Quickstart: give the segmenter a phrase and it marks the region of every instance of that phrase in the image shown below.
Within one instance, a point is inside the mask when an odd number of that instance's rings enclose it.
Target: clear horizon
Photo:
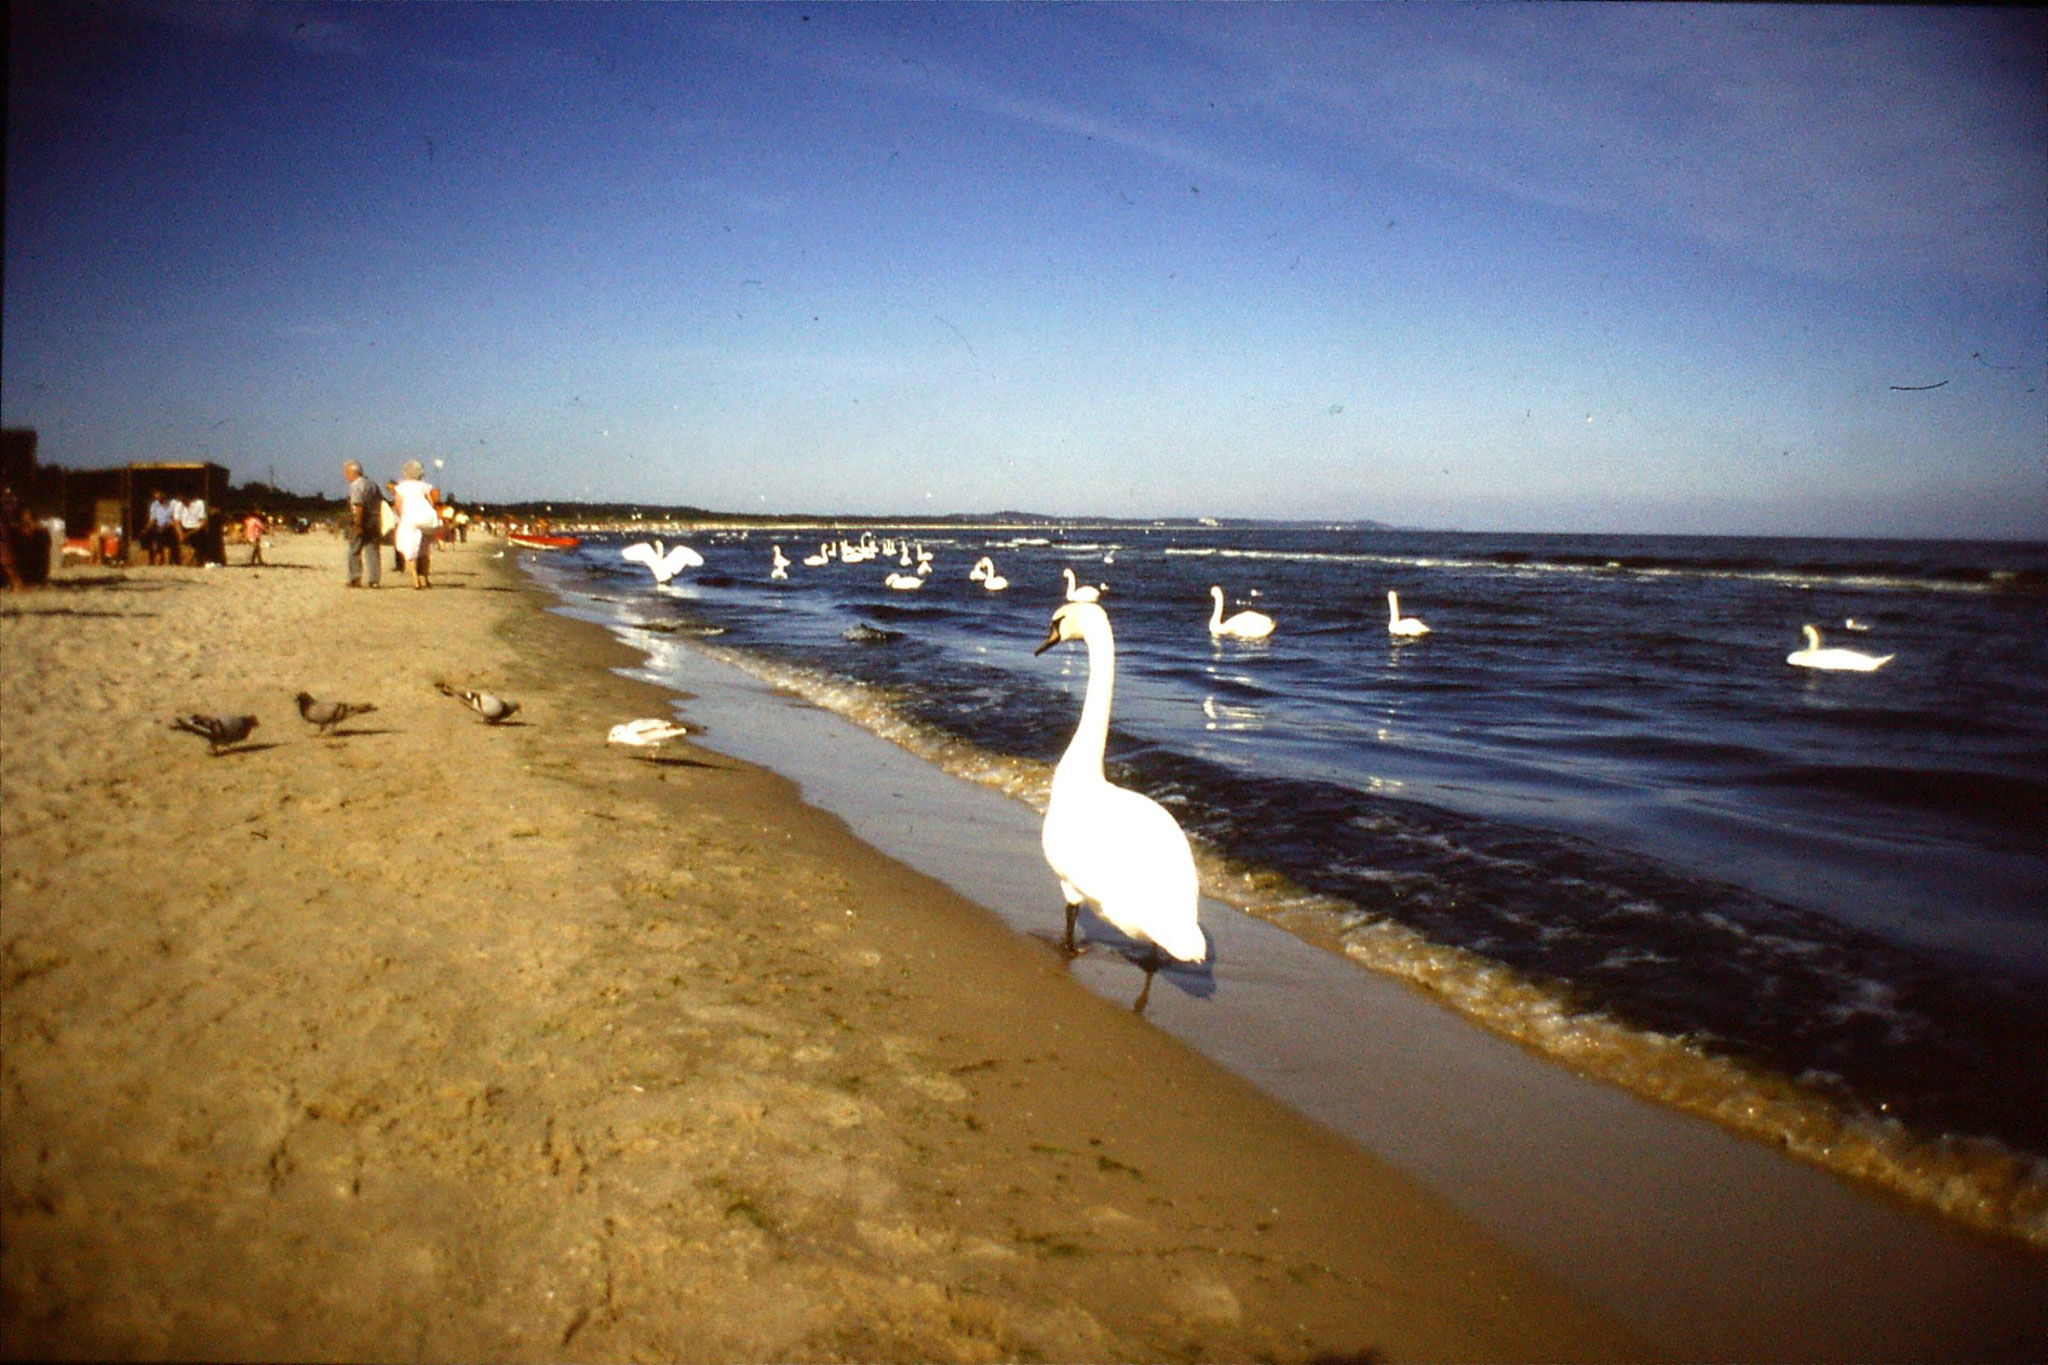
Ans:
[[[739,513],[828,504],[860,516],[942,515],[1005,507],[1126,520],[1206,516],[1496,531],[2040,540],[2048,513],[2048,13],[1798,6],[202,5],[178,3],[10,7],[3,419],[36,429],[51,464],[202,458],[297,492],[337,492],[344,458],[387,472],[417,456],[464,498],[689,504]]]

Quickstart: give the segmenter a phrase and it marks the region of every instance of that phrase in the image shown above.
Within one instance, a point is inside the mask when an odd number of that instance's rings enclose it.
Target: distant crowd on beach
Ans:
[[[226,567],[232,546],[246,547],[246,565],[263,566],[268,539],[280,530],[304,534],[316,528],[315,519],[302,515],[272,516],[256,504],[229,514],[198,493],[183,494],[155,486],[137,516],[132,539],[121,524],[101,525],[72,536],[63,517],[35,506],[12,486],[0,485],[0,587],[18,592],[44,586],[62,562],[126,566],[136,556],[151,567]],[[425,480],[420,461],[407,461],[398,478],[378,484],[363,480],[370,493],[359,499],[354,484],[363,471],[350,461],[350,499],[342,520],[328,525],[350,543],[348,580],[352,584],[378,585],[378,555],[385,546],[394,552],[394,572],[413,572],[415,587],[427,588],[434,545],[467,540],[473,518]],[[372,522],[366,543],[359,508],[368,508]]]

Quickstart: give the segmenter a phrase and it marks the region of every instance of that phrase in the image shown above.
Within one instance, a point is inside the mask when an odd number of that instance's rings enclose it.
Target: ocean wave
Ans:
[[[1868,591],[2048,592],[2048,572],[1995,569],[1972,565],[1902,565],[1822,561],[1785,562],[1761,556],[1692,557],[1637,554],[1582,554],[1565,551],[1503,550],[1464,556],[1368,551],[1327,551],[1218,546],[1167,546],[1164,556],[1308,564],[1371,564],[1423,570],[1508,571],[1512,577],[1540,574],[1666,577],[1742,580],[1799,588],[1832,588]]]

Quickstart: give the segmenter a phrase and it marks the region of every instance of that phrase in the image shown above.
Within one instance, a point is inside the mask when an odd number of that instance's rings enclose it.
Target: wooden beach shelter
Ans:
[[[219,508],[231,485],[228,468],[211,462],[136,462],[112,468],[68,472],[64,480],[63,513],[68,528],[76,535],[102,527],[119,527],[129,558],[134,556],[138,532],[145,523],[152,492],[183,500],[197,496],[204,499],[209,509]]]

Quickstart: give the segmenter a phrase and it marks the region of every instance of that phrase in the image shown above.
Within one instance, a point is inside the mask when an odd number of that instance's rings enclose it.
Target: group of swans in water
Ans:
[[[1075,731],[1054,771],[1041,837],[1043,853],[1060,886],[1066,912],[1063,948],[1073,956],[1078,912],[1091,904],[1103,920],[1139,946],[1144,981],[1133,1008],[1145,1009],[1155,972],[1169,961],[1196,966],[1208,961],[1210,946],[1198,918],[1199,883],[1188,838],[1173,814],[1149,796],[1111,783],[1102,769],[1115,684],[1115,636],[1101,600],[1105,585],[1084,584],[1065,566],[1065,593],[1035,654],[1078,640],[1087,651],[1088,673],[1082,709]],[[1788,665],[1823,670],[1875,671],[1893,658],[1822,646],[1817,628],[1805,625],[1806,647],[1787,656]],[[1223,589],[1212,584],[1212,637],[1263,640],[1276,630],[1272,616],[1248,609],[1226,616]],[[624,558],[647,564],[661,583],[702,558],[682,545],[667,550],[658,542],[625,547]],[[827,542],[803,563],[817,568],[834,561],[860,563],[886,552],[869,534],[860,544]],[[892,588],[921,587],[933,561],[923,546],[886,546],[912,574],[892,572],[885,581]],[[1419,639],[1431,629],[1417,617],[1402,615],[1398,595],[1389,590],[1387,630],[1397,640]],[[989,556],[982,556],[968,577],[993,593],[1009,586]],[[672,737],[624,733],[615,728],[612,742],[640,746]],[[784,579],[790,563],[776,544],[771,562],[771,577]]]
[[[893,558],[899,566],[884,577],[884,586],[897,592],[923,589],[932,571],[935,557],[922,544],[907,540],[877,540],[872,532],[864,532],[858,541],[821,541],[818,551],[801,560],[808,567],[822,567],[834,562],[857,564],[884,557]],[[1816,626],[1802,626],[1806,646],[1786,656],[1787,665],[1814,670],[1873,672],[1890,662],[1895,655],[1880,656],[1844,648],[1823,646]],[[647,567],[658,584],[666,584],[686,568],[701,567],[706,561],[688,545],[669,546],[659,539],[626,545],[621,557]],[[1226,615],[1223,588],[1211,585],[1213,608],[1207,629],[1215,639],[1264,640],[1277,629],[1272,616],[1249,608]],[[1428,635],[1432,629],[1416,616],[1403,616],[1397,592],[1388,590],[1388,634],[1396,640],[1416,640]],[[1105,585],[1081,583],[1070,565],[1061,569],[1066,583],[1065,602],[1100,603]],[[968,578],[990,592],[1005,591],[1011,581],[999,573],[991,556],[984,555],[974,564]],[[786,581],[791,563],[778,543],[771,551],[770,578]],[[1849,618],[1842,627],[1853,632],[1867,632],[1868,626]]]
[[[1109,782],[1102,768],[1115,682],[1115,644],[1109,617],[1096,597],[1080,598],[1068,569],[1068,597],[1053,613],[1050,628],[1036,654],[1078,639],[1087,649],[1088,675],[1080,719],[1053,775],[1041,838],[1044,856],[1059,882],[1066,909],[1064,950],[1076,954],[1075,929],[1079,908],[1091,903],[1102,919],[1140,946],[1144,982],[1133,1008],[1144,1011],[1155,973],[1167,960],[1196,966],[1208,960],[1209,944],[1198,918],[1199,884],[1188,839],[1176,818],[1153,798]],[[1821,647],[1818,629],[1803,626],[1808,647],[1788,657],[1790,664],[1811,668],[1874,672],[1892,657]],[[1222,589],[1213,586],[1212,633],[1262,639],[1273,630],[1272,618],[1251,611],[1224,618]],[[1389,591],[1389,632],[1397,637],[1418,638],[1430,629],[1418,619],[1401,615],[1397,595]]]

